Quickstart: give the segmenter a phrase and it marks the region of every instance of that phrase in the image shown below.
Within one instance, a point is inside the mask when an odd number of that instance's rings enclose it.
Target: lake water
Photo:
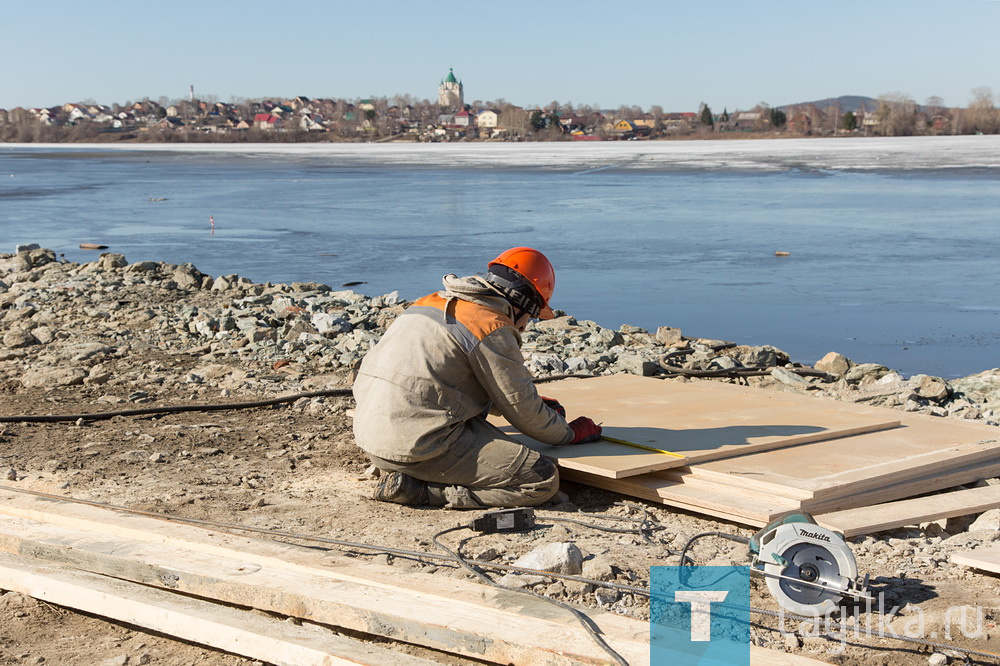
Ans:
[[[410,299],[437,289],[444,273],[471,274],[506,247],[526,244],[543,250],[558,268],[554,307],[607,326],[680,327],[685,334],[781,348],[808,364],[835,350],[859,362],[880,362],[903,372],[957,377],[1000,366],[1000,137],[531,144],[142,146],[0,146],[0,251],[12,252],[15,244],[35,242],[82,262],[97,256],[77,248],[80,242],[101,243],[135,261],[191,262],[209,275],[238,274],[260,282],[317,281],[337,286],[353,280],[366,283],[353,288],[373,296],[395,290]]]

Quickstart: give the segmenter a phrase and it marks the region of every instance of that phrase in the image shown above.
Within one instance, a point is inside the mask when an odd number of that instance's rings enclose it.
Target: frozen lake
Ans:
[[[366,282],[355,289],[373,295],[395,290],[412,299],[437,288],[442,273],[477,273],[500,249],[521,244],[539,247],[556,263],[558,277],[553,306],[604,325],[677,326],[687,334],[783,348],[797,360],[812,363],[828,351],[840,351],[858,362],[880,362],[908,374],[920,372],[956,377],[998,366],[1000,357],[1000,136],[960,137],[518,144],[57,145],[53,146],[0,145],[0,250],[10,252],[17,243],[35,242],[83,262],[96,256],[78,249],[79,242],[100,242],[133,261],[191,262],[212,275],[237,273],[258,281]]]

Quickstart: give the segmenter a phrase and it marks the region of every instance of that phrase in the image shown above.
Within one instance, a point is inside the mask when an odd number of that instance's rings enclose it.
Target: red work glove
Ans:
[[[580,416],[569,423],[574,433],[574,437],[570,444],[577,444],[591,442],[598,440],[602,434],[602,428],[591,419],[584,416]]]
[[[554,399],[541,396],[543,403],[551,409],[555,411],[564,418],[566,417],[566,413],[565,409],[558,401]]]

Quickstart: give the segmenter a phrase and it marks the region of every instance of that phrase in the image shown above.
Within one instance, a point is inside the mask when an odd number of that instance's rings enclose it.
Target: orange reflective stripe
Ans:
[[[491,333],[505,326],[514,326],[513,321],[508,317],[490,308],[459,299],[450,300],[441,297],[437,292],[421,298],[414,302],[413,306],[432,307],[447,313],[466,328],[478,340],[482,340]],[[448,309],[448,303],[453,304]]]

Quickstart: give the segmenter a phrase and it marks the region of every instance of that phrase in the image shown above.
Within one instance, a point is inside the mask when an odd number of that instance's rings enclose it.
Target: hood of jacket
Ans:
[[[501,313],[513,321],[514,313],[513,307],[501,293],[482,277],[478,276],[459,277],[453,274],[447,274],[442,279],[444,290],[438,293],[445,298],[456,298],[480,305]],[[520,344],[520,332],[516,330],[516,322],[514,328],[517,333],[518,346]]]

